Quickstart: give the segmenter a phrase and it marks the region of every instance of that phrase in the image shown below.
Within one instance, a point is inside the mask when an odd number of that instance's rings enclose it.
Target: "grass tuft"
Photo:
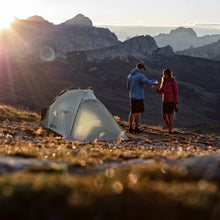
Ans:
[[[7,105],[0,105],[0,120],[3,121],[7,119],[10,121],[22,122],[23,121],[31,122],[35,122],[39,123],[40,122],[40,118],[39,114],[35,113],[36,112],[31,112],[27,110],[21,109],[17,109],[11,106]]]

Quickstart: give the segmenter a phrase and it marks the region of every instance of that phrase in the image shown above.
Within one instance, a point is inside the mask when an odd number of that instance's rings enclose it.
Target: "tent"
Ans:
[[[55,99],[55,101],[49,106],[41,123],[43,127],[47,128],[67,138],[67,140],[73,141],[78,140],[78,141],[111,140],[127,140],[128,138],[115,120],[111,114],[107,109],[95,96],[91,89],[84,90],[80,89],[71,89],[65,91]]]

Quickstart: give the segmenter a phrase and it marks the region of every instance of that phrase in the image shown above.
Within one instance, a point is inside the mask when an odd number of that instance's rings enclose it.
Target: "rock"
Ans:
[[[220,181],[220,155],[208,155],[210,156],[197,157],[193,157],[187,158],[180,160],[178,160],[168,161],[175,164],[181,167],[185,167],[188,171],[188,175],[194,178],[203,179],[210,181]]]
[[[8,119],[6,119],[2,122],[7,125],[11,123],[10,122]]]
[[[0,173],[6,173],[14,171],[21,170],[29,168],[33,168],[37,167],[38,169],[43,168],[41,169],[49,168],[53,168],[54,164],[58,167],[59,166],[63,167],[63,168],[67,166],[66,163],[48,161],[33,159],[27,159],[19,157],[5,156],[0,156]]]

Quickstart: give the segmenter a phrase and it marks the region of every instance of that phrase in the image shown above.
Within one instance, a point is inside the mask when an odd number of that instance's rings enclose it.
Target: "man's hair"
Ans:
[[[144,68],[142,69],[146,70],[145,66],[143,65],[145,64],[139,63],[135,66],[139,69]]]

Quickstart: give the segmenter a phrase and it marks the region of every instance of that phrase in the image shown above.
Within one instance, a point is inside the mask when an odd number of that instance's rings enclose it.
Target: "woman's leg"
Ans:
[[[168,128],[169,130],[169,124],[168,115],[166,114],[161,115],[163,116],[164,121],[165,121]]]
[[[168,125],[169,133],[172,133],[172,127],[173,123],[172,118],[172,114],[168,114],[168,118],[169,122],[168,121],[169,127]]]

